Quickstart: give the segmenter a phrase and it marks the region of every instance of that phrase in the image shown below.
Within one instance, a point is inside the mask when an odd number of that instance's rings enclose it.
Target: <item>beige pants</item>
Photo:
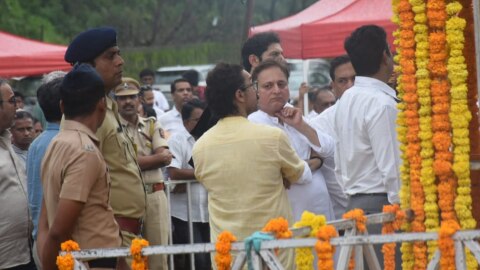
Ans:
[[[148,240],[150,245],[168,245],[169,229],[169,222],[170,214],[168,210],[167,198],[164,191],[158,191],[147,195],[147,209],[144,224],[144,238]],[[148,261],[149,265],[149,269],[155,269],[166,270],[168,269],[167,262],[167,255],[155,255],[149,257]]]

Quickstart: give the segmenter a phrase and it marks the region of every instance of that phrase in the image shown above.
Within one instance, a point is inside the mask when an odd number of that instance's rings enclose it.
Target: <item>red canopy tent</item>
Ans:
[[[26,76],[39,75],[56,70],[60,70],[67,71],[71,68],[70,64],[66,63],[64,59],[64,55],[67,47],[65,46],[50,44],[24,38],[0,31],[0,77]]]
[[[345,53],[343,46],[344,40],[353,30],[362,25],[369,24],[375,24],[384,28],[387,33],[389,42],[393,48],[393,39],[392,32],[396,29],[396,25],[391,22],[392,11],[391,8],[391,1],[383,0],[320,0],[301,12],[292,16],[270,23],[250,28],[250,36],[260,32],[273,31],[278,33],[282,41],[282,47],[287,58],[299,58],[303,59],[314,58],[336,57]]]

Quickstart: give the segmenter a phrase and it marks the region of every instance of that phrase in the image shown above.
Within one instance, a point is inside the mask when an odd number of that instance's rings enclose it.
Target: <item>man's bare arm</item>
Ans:
[[[42,257],[41,262],[42,260],[43,269],[57,269],[56,262],[56,258],[60,250],[61,243],[67,240],[71,239],[73,230],[82,210],[84,206],[82,202],[65,199],[60,199],[59,201],[57,210],[55,214],[55,218],[45,240],[45,244],[43,246]]]

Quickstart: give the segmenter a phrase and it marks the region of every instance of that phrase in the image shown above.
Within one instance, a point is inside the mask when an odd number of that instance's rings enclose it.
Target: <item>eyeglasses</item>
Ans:
[[[255,86],[255,85],[256,84],[252,83],[250,84],[249,84],[245,86],[240,87],[241,90],[244,91],[248,89],[249,88]],[[255,90],[257,89],[254,87],[254,91]]]
[[[9,99],[7,100],[0,100],[2,103],[5,102],[7,102],[13,105],[16,105],[16,98],[17,97],[13,96]]]

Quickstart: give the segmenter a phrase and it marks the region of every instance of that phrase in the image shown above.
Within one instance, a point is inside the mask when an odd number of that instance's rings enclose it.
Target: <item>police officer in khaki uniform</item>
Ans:
[[[106,106],[103,81],[93,67],[87,64],[76,65],[64,78],[60,92],[61,98],[61,105],[65,118],[62,129],[49,145],[42,163],[41,175],[43,191],[42,207],[39,225],[38,244],[41,248],[43,269],[57,269],[55,263],[59,252],[61,243],[69,239],[76,241],[82,249],[120,247],[122,241],[119,232],[119,227],[115,221],[113,210],[109,204],[110,192],[110,180],[105,161],[98,147],[99,142],[94,133],[103,122],[106,112]],[[117,263],[117,258],[102,258],[88,261],[89,269],[125,269],[124,259],[119,260],[123,268]]]
[[[146,195],[140,170],[133,145],[133,142],[121,125],[116,102],[109,97],[109,93],[121,82],[124,61],[120,55],[120,51],[117,45],[117,35],[115,29],[108,27],[100,27],[85,31],[76,36],[67,49],[65,56],[66,61],[73,64],[80,63],[88,63],[93,66],[104,81],[107,107],[105,119],[96,133],[99,143],[99,148],[103,155],[110,173],[111,183],[111,199],[110,203],[114,211],[115,218],[120,228],[122,236],[122,246],[129,247],[134,237],[140,235],[143,220],[146,210]]]
[[[167,141],[162,137],[161,128],[154,117],[144,118],[139,116],[137,109],[140,104],[139,97],[138,97],[140,86],[138,82],[131,78],[123,78],[121,84],[115,88],[115,98],[119,107],[120,120],[124,129],[132,136],[138,153],[138,162],[141,169],[147,193],[147,211],[144,224],[144,235],[151,245],[167,245],[169,232],[169,214],[166,196],[164,190],[164,185],[163,176],[160,168],[169,165],[173,156],[168,149]],[[167,269],[167,258],[165,255],[149,256],[149,265],[150,269]]]

